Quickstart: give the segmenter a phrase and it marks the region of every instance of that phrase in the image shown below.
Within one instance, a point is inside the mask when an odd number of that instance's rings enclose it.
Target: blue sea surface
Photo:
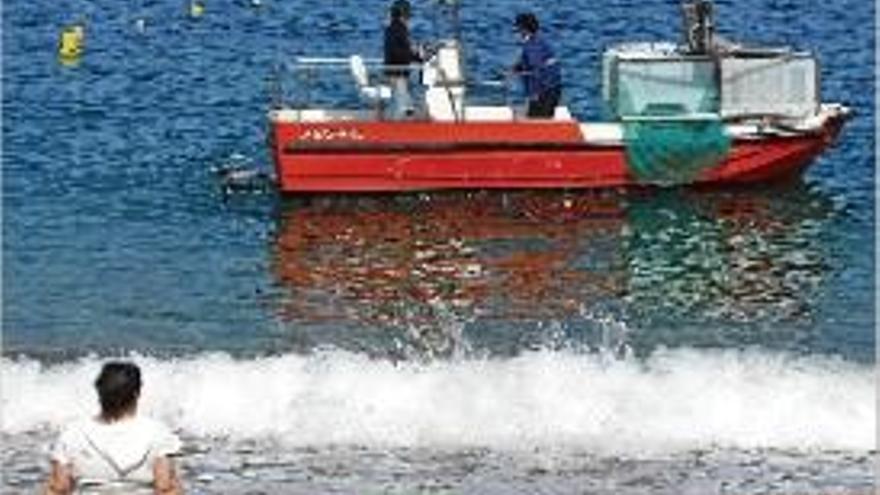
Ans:
[[[467,192],[283,199],[270,188],[226,191],[216,171],[236,165],[272,174],[266,138],[273,70],[299,56],[380,56],[386,2],[345,0],[208,1],[203,16],[192,17],[184,0],[79,0],[72,2],[5,2],[2,23],[3,384],[5,489],[29,493],[42,475],[42,445],[72,412],[89,411],[92,378],[105,356],[130,356],[147,368],[148,410],[167,420],[195,446],[186,465],[187,480],[208,493],[342,491],[445,493],[576,493],[580,486],[602,493],[717,493],[723,479],[743,493],[844,489],[869,491],[874,430],[875,304],[874,5],[868,1],[717,0],[717,29],[728,39],[817,51],[821,63],[822,100],[847,104],[855,111],[836,143],[797,182],[741,189],[580,192]],[[493,80],[518,54],[511,18],[520,10],[534,10],[563,63],[565,102],[581,121],[601,121],[601,54],[606,47],[626,41],[679,40],[679,2],[496,0],[464,3],[461,16],[469,75],[476,80]],[[85,21],[85,53],[74,63],[59,62],[56,45],[63,25]],[[413,35],[427,42],[438,35],[438,17],[428,1],[415,1]],[[353,84],[345,88],[318,86],[320,97],[352,105]],[[70,398],[68,413],[32,408],[47,394]],[[257,403],[267,409],[247,422]]]

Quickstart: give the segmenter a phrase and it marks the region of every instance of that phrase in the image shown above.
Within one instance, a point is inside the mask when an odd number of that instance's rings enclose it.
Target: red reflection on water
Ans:
[[[603,194],[570,194],[555,192],[475,193],[347,198],[316,198],[284,209],[273,251],[273,273],[287,294],[278,312],[283,319],[309,322],[339,320],[415,325],[436,323],[446,317],[459,322],[475,317],[505,319],[564,319],[603,301],[621,301],[657,315],[672,312],[734,320],[805,318],[809,315],[813,296],[828,269],[827,254],[815,232],[829,216],[829,201],[802,188],[769,192],[711,193],[706,192]]]
[[[390,321],[436,318],[438,311],[502,318],[561,316],[576,311],[584,302],[596,297],[614,297],[623,288],[620,253],[601,251],[598,269],[589,258],[590,243],[600,238],[605,246],[618,244],[625,214],[618,200],[592,196],[571,196],[543,193],[479,193],[400,198],[317,199],[310,204],[291,206],[282,215],[280,232],[275,243],[273,268],[278,281],[292,292],[279,313],[286,319],[313,321],[344,318]]]

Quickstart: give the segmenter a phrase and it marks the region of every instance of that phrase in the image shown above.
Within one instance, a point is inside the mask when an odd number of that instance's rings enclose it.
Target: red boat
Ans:
[[[500,188],[608,188],[644,185],[737,184],[772,181],[797,176],[835,140],[850,111],[841,104],[821,103],[817,63],[813,55],[786,49],[756,49],[717,42],[711,35],[711,6],[700,0],[686,5],[686,43],[627,43],[607,50],[603,60],[603,100],[612,117],[607,122],[585,123],[574,120],[567,107],[559,107],[553,119],[526,119],[514,105],[474,105],[467,96],[468,87],[478,83],[467,81],[461,66],[460,41],[453,39],[438,42],[435,54],[421,68],[424,94],[415,113],[398,119],[389,116],[390,87],[370,81],[368,67],[382,69],[358,56],[339,59],[299,59],[298,68],[311,74],[341,67],[351,70],[355,87],[368,109],[324,109],[308,104],[278,105],[269,112],[270,139],[278,186],[282,192],[354,192]]]

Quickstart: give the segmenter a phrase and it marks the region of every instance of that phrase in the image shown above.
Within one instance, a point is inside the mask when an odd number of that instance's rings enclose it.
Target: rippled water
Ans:
[[[218,182],[216,170],[239,164],[270,172],[264,123],[271,68],[298,55],[379,55],[384,2],[317,1],[209,2],[203,17],[191,19],[185,1],[6,2],[3,19],[3,491],[30,493],[45,472],[44,448],[57,426],[94,408],[89,387],[103,355],[133,355],[146,369],[145,409],[176,427],[187,438],[186,481],[206,493],[283,492],[596,493],[793,493],[870,489],[874,429],[874,34],[871,2],[717,1],[718,27],[727,37],[818,50],[822,64],[823,100],[845,102],[857,111],[835,146],[819,159],[800,182],[761,188],[701,191],[456,193],[357,197],[278,198],[270,189],[230,194]],[[677,38],[678,3],[497,1],[469,4],[462,13],[469,68],[476,79],[490,79],[517,53],[509,18],[519,9],[537,9],[563,60],[568,104],[581,119],[600,120],[599,55],[609,43]],[[60,26],[86,19],[86,53],[76,65],[60,65],[55,52]],[[435,32],[427,2],[416,2],[415,34],[425,40]],[[350,98],[350,92],[325,90],[324,98]],[[44,408],[46,396],[66,407]]]

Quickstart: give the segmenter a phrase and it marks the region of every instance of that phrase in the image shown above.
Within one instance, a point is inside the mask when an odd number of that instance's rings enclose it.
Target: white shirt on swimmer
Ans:
[[[67,426],[51,449],[51,460],[71,467],[78,494],[152,494],[153,464],[158,457],[177,454],[181,447],[180,439],[163,424],[145,417],[136,416],[108,423],[96,418],[78,421]]]

